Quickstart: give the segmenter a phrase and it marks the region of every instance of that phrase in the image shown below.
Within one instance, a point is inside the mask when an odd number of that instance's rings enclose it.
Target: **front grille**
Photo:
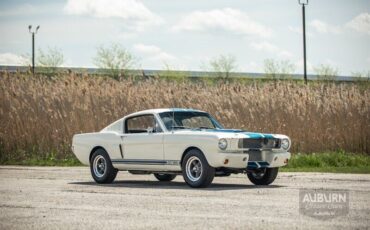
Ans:
[[[251,150],[246,152],[249,154],[249,158],[248,161],[262,161],[262,152],[257,150]]]
[[[242,138],[244,139],[239,139],[238,146],[238,148],[255,149],[265,149],[280,148],[280,140],[276,138],[270,138],[272,139],[264,138],[253,139],[249,138]]]

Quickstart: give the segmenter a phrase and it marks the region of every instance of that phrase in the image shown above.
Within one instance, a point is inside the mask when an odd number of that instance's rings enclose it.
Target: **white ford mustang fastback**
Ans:
[[[225,129],[211,116],[206,112],[190,109],[153,109],[134,113],[124,117],[108,126],[99,132],[95,133],[76,134],[73,138],[72,148],[74,153],[82,163],[90,166],[92,176],[97,183],[112,183],[119,170],[127,170],[133,174],[153,174],[160,181],[171,181],[179,174],[183,175],[185,182],[192,187],[204,187],[209,186],[215,176],[228,176],[233,173],[246,173],[251,182],[257,185],[268,185],[274,181],[278,173],[278,168],[287,164],[291,156],[288,151],[291,145],[291,141],[287,136],[278,134],[265,134],[248,132],[241,130]]]

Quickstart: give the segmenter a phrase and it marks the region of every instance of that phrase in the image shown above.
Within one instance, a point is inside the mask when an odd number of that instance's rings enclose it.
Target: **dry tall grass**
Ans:
[[[68,74],[51,79],[41,76],[35,77],[25,74],[11,74],[2,72],[0,76],[0,160],[27,158],[29,154],[36,154],[43,157],[53,152],[59,159],[69,155],[72,135],[76,133],[98,131],[113,121],[131,112],[152,108],[171,107],[189,107],[207,111],[214,115],[225,127],[272,133],[281,133],[289,135],[293,142],[292,152],[317,152],[340,149],[351,152],[370,153],[370,87],[361,87],[357,84],[312,83],[307,86],[293,82],[254,82],[247,84],[237,83],[208,85],[201,82],[184,82],[157,80],[125,80],[117,81],[99,77],[79,76]]]

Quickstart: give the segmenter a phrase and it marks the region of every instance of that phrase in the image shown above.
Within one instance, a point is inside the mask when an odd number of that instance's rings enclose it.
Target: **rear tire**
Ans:
[[[105,150],[103,149],[97,149],[93,154],[90,161],[90,168],[93,179],[98,183],[104,184],[107,183],[112,183],[114,180],[117,174],[118,170],[114,168],[111,161],[109,156]]]
[[[182,172],[185,182],[191,187],[198,188],[205,187],[209,186],[212,182],[214,178],[215,174],[215,169],[209,165],[206,159],[201,151],[196,149],[193,149],[187,152],[182,162]]]
[[[171,180],[175,179],[176,175],[174,174],[164,174],[154,173],[154,175],[156,178],[157,179],[160,181],[173,181]]]
[[[253,172],[247,173],[247,175],[249,179],[253,184],[258,185],[268,185],[272,183],[276,178],[278,173],[279,168],[277,167],[275,168],[268,168],[262,169],[262,171],[257,172]]]

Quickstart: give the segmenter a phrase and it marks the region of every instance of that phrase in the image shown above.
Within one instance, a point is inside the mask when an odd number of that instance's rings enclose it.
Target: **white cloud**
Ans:
[[[309,24],[312,28],[316,30],[316,32],[321,33],[334,33],[336,34],[341,33],[341,28],[338,26],[327,24],[327,23],[320,20],[314,19],[316,20],[311,21]]]
[[[324,64],[326,64],[332,66],[337,66],[337,63],[333,60],[329,58],[327,58],[324,60]]]
[[[143,53],[150,54],[154,54],[162,51],[161,50],[159,47],[152,45],[139,44],[135,44],[134,47],[135,50],[140,52]]]
[[[280,49],[278,47],[268,42],[253,42],[249,45],[253,48],[257,50],[271,52],[276,52]]]
[[[303,73],[304,61],[303,59],[298,59],[300,60],[297,60],[294,64],[296,68],[297,73]],[[307,61],[307,72],[311,72],[311,74],[313,70],[313,66],[311,62]]]
[[[277,53],[278,57],[279,57],[283,59],[289,59],[293,57],[294,56],[291,52],[284,50],[280,50],[282,51],[279,51],[278,55]]]
[[[262,51],[275,54],[279,57],[283,59],[288,59],[294,56],[293,55],[293,54],[288,51],[282,49],[268,42],[264,41],[262,42],[252,42],[250,45],[250,47],[258,51]]]
[[[251,19],[247,14],[235,9],[229,8],[225,8],[223,9],[216,9],[208,11],[197,11],[193,12],[186,16],[176,25],[172,28],[176,31],[201,31],[213,29],[219,29],[232,32],[236,34],[249,35],[256,35],[262,37],[267,37],[272,34],[272,30],[269,28]]]
[[[252,61],[248,63],[247,64],[242,66],[241,71],[246,72],[254,73],[263,72],[263,67],[261,66],[262,65],[256,62]]]
[[[316,32],[321,33],[327,33],[338,34],[342,32],[345,28],[349,28],[361,33],[364,33],[370,35],[370,14],[368,13],[362,13],[357,16],[350,21],[345,24],[341,26],[332,25],[320,20],[314,20],[309,23],[309,27],[310,25]],[[289,29],[293,30],[293,27]]]
[[[136,30],[143,30],[147,26],[158,25],[163,23],[165,21],[163,19],[149,10],[144,4],[137,0],[68,0],[64,8],[65,12],[72,15],[85,15],[94,17],[99,18],[115,18],[123,20],[127,23],[132,24],[132,28]]]
[[[346,23],[346,25],[345,26],[355,30],[355,31],[368,34],[369,36],[370,34],[370,14],[368,13],[362,13],[351,20],[350,22]]]
[[[288,26],[288,29],[293,32],[298,34],[302,34],[303,32],[302,33],[302,28],[298,27]]]
[[[164,51],[160,48],[156,46],[152,45],[139,44],[135,44],[134,46],[134,50],[146,56],[148,56],[147,58],[152,60],[165,61],[171,61],[176,59],[176,57]]]
[[[28,60],[22,56],[11,53],[4,53],[0,54],[0,65],[14,65],[16,66],[23,65],[28,62]]]
[[[302,27],[298,27],[288,26],[288,28],[290,31],[300,35],[304,34],[303,33],[303,31]],[[314,37],[312,36],[314,35],[306,30],[306,35],[312,37]]]

